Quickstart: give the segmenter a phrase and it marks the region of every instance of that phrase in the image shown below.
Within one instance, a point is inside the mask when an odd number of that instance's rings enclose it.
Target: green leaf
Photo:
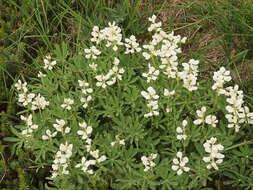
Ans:
[[[11,137],[6,137],[5,136],[4,141],[11,142],[17,142],[21,140],[19,138]]]

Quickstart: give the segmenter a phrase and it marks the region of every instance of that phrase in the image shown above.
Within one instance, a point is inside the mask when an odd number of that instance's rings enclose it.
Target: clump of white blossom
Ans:
[[[89,83],[88,83],[84,81],[78,80],[79,85],[81,88],[82,94],[82,98],[81,96],[80,100],[83,104],[83,108],[87,108],[88,106],[88,102],[92,100],[92,96],[90,95],[93,91],[93,89],[89,87]]]
[[[22,135],[26,136],[27,137],[31,136],[31,135],[33,131],[34,130],[38,128],[38,125],[34,124],[33,125],[32,118],[32,114],[28,114],[30,115],[27,117],[26,117],[22,115],[21,114],[21,118],[20,116],[21,120],[25,121],[26,125],[26,129],[22,130]]]
[[[69,174],[69,170],[67,169],[70,162],[71,161],[70,158],[72,154],[72,152],[73,144],[68,144],[68,142],[64,143],[66,144],[60,144],[60,150],[56,153],[55,160],[53,162],[52,167],[53,171],[52,172],[52,178],[54,178],[58,176],[59,175],[65,175]]]
[[[185,165],[189,162],[189,161],[188,157],[183,157],[183,156],[182,152],[177,152],[176,157],[177,155],[177,157],[173,159],[173,164],[171,168],[173,169],[171,170],[177,171],[177,175],[181,175],[184,172],[189,172],[190,170],[190,168]]]
[[[238,85],[226,87],[225,89],[224,85],[225,83],[231,81],[230,71],[226,70],[223,66],[218,71],[214,72],[213,79],[215,82],[213,86],[212,87],[213,90],[216,90],[219,95],[223,93],[226,97],[227,95],[226,101],[228,104],[225,108],[228,113],[225,116],[229,123],[227,126],[229,128],[234,128],[235,132],[239,132],[239,130],[242,124],[245,123],[253,124],[253,112],[249,112],[249,108],[247,106],[243,106],[244,101],[243,98],[243,91],[239,90],[239,86]]]
[[[51,139],[57,135],[57,131],[56,131],[52,133],[48,128],[46,131],[46,135],[42,135],[42,139],[45,140]]]
[[[82,136],[83,141],[84,140],[87,139],[90,134],[91,134],[93,129],[92,130],[92,126],[87,126],[87,124],[85,121],[81,123],[79,123],[79,125],[82,129],[83,130],[78,130],[77,133],[78,135]]]
[[[50,70],[51,71],[56,64],[56,63],[55,59],[54,61],[51,61],[52,59],[50,55],[47,55],[49,56],[45,56],[47,57],[43,60],[45,65],[44,66],[45,71],[46,70]]]
[[[103,41],[105,41],[106,44],[105,45],[107,48],[112,47],[113,51],[117,51],[119,46],[123,45],[122,39],[121,28],[115,25],[117,24],[114,21],[113,23],[109,22],[108,24],[109,26],[104,28],[103,30],[99,30],[99,28],[98,26],[94,26],[91,34],[92,36],[91,40],[92,42],[96,42],[96,44],[100,44]]]
[[[155,67],[151,66],[150,63],[148,65],[149,69],[148,73],[143,73],[142,76],[146,78],[147,78],[147,83],[150,83],[151,80],[157,80],[157,78],[159,74],[159,70],[156,70]]]
[[[105,88],[109,85],[110,86],[116,83],[117,79],[120,80],[122,80],[122,76],[125,71],[124,68],[120,68],[118,67],[119,63],[120,62],[118,58],[115,57],[113,63],[113,68],[109,70],[109,71],[106,75],[102,74],[95,76],[98,82],[97,81],[96,86],[100,87]]]
[[[148,87],[147,91],[142,91],[141,94],[147,101],[148,99],[148,103],[147,106],[150,112],[145,114],[144,117],[152,117],[153,115],[155,116],[159,115],[158,107],[158,103],[159,95],[157,95],[155,90],[154,90],[152,86]]]
[[[225,148],[220,144],[215,144],[217,140],[215,137],[210,138],[212,139],[206,141],[203,145],[205,149],[205,152],[209,153],[209,155],[205,157],[203,157],[203,161],[207,163],[208,163],[207,168],[207,169],[211,169],[212,167],[216,170],[218,170],[218,168],[217,164],[221,164],[223,162],[223,158],[226,157],[218,151],[221,151]]]
[[[38,110],[36,109],[42,110],[40,109],[44,110],[46,106],[49,106],[49,101],[46,101],[45,97],[41,96],[40,93],[34,98],[33,102],[32,100],[32,105],[31,109],[34,110]]]
[[[150,170],[151,169],[156,166],[155,162],[152,160],[156,159],[157,155],[158,154],[155,154],[151,153],[150,156],[146,157],[147,156],[142,156],[141,158],[142,162],[145,167],[144,170],[146,172]]]
[[[183,120],[182,125],[182,127],[178,127],[176,128],[177,136],[178,141],[179,140],[183,140],[181,139],[186,140],[187,137],[186,132],[185,126],[186,127],[188,122],[186,121],[188,120]]]
[[[61,105],[61,107],[67,110],[71,110],[71,105],[75,104],[74,103],[74,100],[70,98],[64,98],[64,104]]]
[[[128,53],[132,54],[136,52],[137,52],[137,53],[141,51],[141,47],[140,49],[139,44],[136,40],[136,37],[133,35],[131,35],[130,38],[125,38],[125,42],[124,44],[126,48],[126,51],[123,53],[128,54],[130,54]]]
[[[218,71],[214,72],[213,79],[215,82],[212,87],[212,90],[216,90],[218,94],[225,94],[224,85],[227,82],[231,81],[230,71],[226,70],[225,67],[221,67]]]
[[[190,59],[191,60],[187,63],[182,63],[184,69],[183,71],[178,73],[179,78],[183,80],[184,85],[182,85],[190,91],[196,90],[198,89],[197,85],[198,67],[199,62],[198,60]]]
[[[92,58],[93,59],[97,59],[97,55],[98,57],[101,53],[101,51],[100,51],[94,46],[93,46],[89,49],[84,49],[85,55],[86,53],[85,57],[88,59]]]
[[[62,133],[63,134],[68,134],[70,132],[71,128],[70,127],[66,127],[64,130],[63,126],[65,125],[65,121],[61,119],[61,120],[56,119],[56,124],[53,124],[53,126],[56,130],[57,131]]]

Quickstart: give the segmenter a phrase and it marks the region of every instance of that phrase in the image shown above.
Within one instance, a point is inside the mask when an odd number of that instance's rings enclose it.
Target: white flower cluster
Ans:
[[[42,135],[42,140],[46,140],[51,139],[57,135],[57,131],[56,131],[52,133],[48,128],[46,131],[46,135]]]
[[[200,109],[202,110],[197,110],[196,112],[198,117],[199,117],[198,119],[194,120],[194,124],[196,125],[200,125],[201,123],[203,124],[205,123],[211,125],[212,127],[216,127],[216,125],[218,122],[218,120],[217,120],[215,115],[209,115],[205,116],[206,111],[206,107],[204,106]]]
[[[75,166],[76,168],[80,168],[81,166],[81,170],[85,173],[89,174],[93,174],[95,172],[91,169],[89,169],[87,168],[91,165],[95,165],[96,164],[96,160],[88,160],[84,157],[82,157],[81,163],[80,163]]]
[[[94,174],[94,171],[92,169],[88,169],[89,166],[92,165],[96,165],[96,163],[98,163],[102,162],[106,160],[106,156],[104,156],[104,155],[99,158],[99,150],[94,150],[96,151],[91,151],[90,154],[96,159],[94,160],[95,159],[89,160],[88,160],[84,157],[82,157],[81,163],[80,163],[75,166],[76,168],[80,168],[81,166],[81,170],[85,173],[90,174]]]
[[[102,41],[105,40],[106,42],[106,47],[112,47],[113,50],[116,51],[118,50],[118,46],[122,45],[124,44],[120,41],[122,40],[121,28],[115,25],[116,24],[115,22],[111,23],[109,22],[108,24],[109,26],[101,30],[100,31],[98,26],[94,26],[91,34],[92,36],[91,40],[92,42],[96,42],[96,44],[98,44]]]
[[[61,107],[67,110],[71,110],[71,105],[74,104],[74,100],[70,98],[64,98],[64,104],[61,105]]]
[[[61,120],[56,119],[56,124],[53,124],[53,126],[56,130],[57,131],[62,133],[63,134],[68,134],[70,131],[71,130],[70,127],[66,127],[64,131],[63,125],[64,126],[65,125],[65,121],[61,119]]]
[[[184,127],[180,128],[182,127],[177,127],[176,130],[177,134],[178,132],[177,139],[179,140],[183,140],[181,139],[186,140],[187,136],[186,133],[186,129],[185,128],[187,124],[187,120],[183,120],[182,125]]]
[[[27,137],[31,136],[31,134],[33,131],[33,130],[38,128],[38,125],[34,124],[33,125],[32,118],[32,114],[31,114],[27,117],[26,117],[22,115],[21,116],[21,120],[25,121],[26,125],[26,129],[22,130],[22,135],[23,135]]]
[[[141,158],[143,165],[145,166],[144,171],[146,172],[152,168],[155,167],[156,164],[152,161],[155,159],[156,159],[157,155],[158,154],[155,154],[151,153],[149,157],[143,156]]]
[[[182,171],[189,172],[190,168],[185,166],[189,161],[188,157],[183,157],[183,156],[182,152],[177,152],[177,155],[176,153],[177,158],[174,158],[173,161],[172,170],[177,171],[177,175],[180,175],[184,172]]]
[[[33,110],[37,110],[38,109],[40,110],[43,109],[41,110],[45,109],[46,106],[49,106],[49,101],[45,101],[47,100],[42,96],[41,97],[40,92],[34,99],[32,103],[32,105],[31,109]]]
[[[111,142],[111,145],[112,147],[117,143],[121,145],[125,145],[125,140],[124,139],[120,139],[119,136],[120,135],[116,135],[115,137],[116,141]]]
[[[239,130],[241,126],[240,125],[246,122],[253,124],[253,112],[249,112],[249,108],[247,106],[243,106],[244,101],[243,98],[243,91],[239,90],[239,86],[238,85],[232,86],[230,86],[226,88],[224,86],[225,83],[230,81],[232,79],[230,75],[230,71],[226,70],[223,66],[218,71],[214,72],[213,79],[215,82],[213,86],[212,87],[213,90],[216,90],[219,95],[223,93],[226,97],[227,95],[226,101],[228,104],[226,107],[226,111],[228,112],[225,116],[229,123],[227,127],[230,128],[234,128],[235,132],[239,132]]]
[[[143,46],[144,49],[149,50],[142,53],[146,60],[148,60],[152,57],[152,61],[155,62],[154,57],[160,57],[161,61],[161,65],[158,65],[160,69],[164,70],[163,73],[169,78],[178,78],[182,80],[184,84],[183,86],[190,91],[198,90],[197,84],[198,68],[199,60],[190,59],[188,63],[182,63],[183,71],[179,72],[178,67],[178,59],[177,54],[182,52],[179,46],[180,43],[185,43],[186,37],[181,39],[180,35],[175,36],[173,31],[169,35],[161,29],[161,22],[155,23],[156,17],[154,14],[149,20],[152,23],[148,29],[150,32],[155,31],[152,37],[152,41],[148,44]]]
[[[30,102],[31,104],[32,100],[35,96],[35,94],[33,93],[28,93],[27,82],[22,83],[21,80],[17,80],[19,81],[15,84],[16,89],[19,91],[18,98],[18,102],[22,103],[25,108]]]
[[[108,84],[110,86],[114,84],[115,83],[116,83],[117,78],[118,80],[122,80],[122,75],[125,71],[124,68],[120,68],[118,67],[119,63],[120,62],[118,58],[114,58],[114,60],[113,65],[114,65],[112,69],[110,69],[108,73],[105,75],[102,74],[100,75],[95,76],[95,78],[96,78],[98,82],[97,81],[96,86],[101,86],[102,88],[106,88]]]
[[[210,164],[207,165],[207,169],[211,169],[212,167],[216,170],[218,170],[217,164],[221,164],[223,162],[223,158],[226,157],[222,154],[218,152],[221,151],[225,148],[220,144],[215,145],[217,139],[213,137],[211,137],[211,139],[206,141],[203,145],[207,153],[210,153],[210,155],[206,157],[203,157],[203,161]]]
[[[65,175],[69,174],[69,170],[67,170],[68,164],[70,162],[70,158],[72,154],[72,152],[73,144],[69,144],[69,146],[67,142],[66,142],[64,146],[64,144],[60,144],[60,149],[56,154],[54,162],[52,165],[52,170],[53,168],[52,174],[52,178],[54,178],[58,176],[63,174]]]
[[[89,49],[84,49],[85,54],[86,53],[85,57],[88,59],[92,58],[93,59],[97,59],[97,56],[101,54],[101,50],[100,52],[95,46],[93,46]]]
[[[83,108],[87,108],[88,106],[88,102],[91,101],[92,97],[90,94],[94,91],[93,90],[92,88],[89,88],[89,83],[88,83],[84,81],[78,80],[79,85],[82,89],[81,88],[82,94],[85,96],[81,97],[80,101],[83,103]]]
[[[227,87],[226,90],[226,95],[228,96],[226,100],[229,105],[226,106],[226,111],[227,109],[228,114],[225,115],[229,123],[227,127],[230,128],[235,128],[235,131],[238,132],[240,128],[240,124],[245,123],[246,121],[251,124],[253,124],[253,112],[249,113],[249,109],[247,106],[243,106],[244,101],[243,98],[243,91],[239,90],[238,84],[233,87]]]
[[[224,67],[221,67],[218,71],[214,72],[213,79],[215,82],[212,87],[212,90],[216,90],[218,94],[225,94],[224,85],[227,81],[228,82],[232,79],[230,75],[230,71],[225,69]]]
[[[141,94],[146,100],[148,100],[147,108],[148,107],[150,111],[150,112],[146,114],[144,114],[144,116],[145,118],[150,117],[152,117],[154,114],[155,116],[159,115],[158,106],[158,100],[156,99],[159,99],[159,95],[157,95],[155,90],[150,86],[150,88],[149,86],[146,93],[146,91],[142,91]]]
[[[140,46],[139,48],[139,43],[136,42],[136,39],[134,35],[131,35],[129,39],[127,38],[125,38],[125,42],[127,43],[124,44],[126,48],[126,51],[123,53],[127,54],[131,53],[132,54],[136,52],[140,52],[141,50]]]
[[[155,67],[151,66],[150,63],[148,65],[149,69],[148,73],[143,73],[142,76],[146,78],[147,78],[147,83],[150,83],[151,80],[157,80],[157,78],[159,74],[159,70],[156,70]]]
[[[161,66],[160,64],[159,68],[164,70],[164,72],[163,72],[169,79],[172,78],[176,78],[177,76],[178,70],[177,66],[178,66],[177,58],[178,60],[177,56],[173,55],[173,56],[166,58],[161,58]]]
[[[180,39],[182,38],[178,35],[179,36],[174,36],[174,31],[169,34],[168,34],[162,30],[161,26],[162,26],[161,22],[155,23],[156,17],[157,16],[153,15],[149,20],[151,23],[150,27],[147,30],[151,32],[154,31],[154,35],[153,33],[152,38],[148,45],[143,45],[143,48],[148,50],[148,52],[143,52],[142,56],[144,56],[146,60],[149,60],[151,57],[156,56],[163,58],[165,58],[169,61],[171,57],[173,61],[177,59],[176,55],[178,54],[176,53],[181,53],[181,48],[177,47],[179,43],[184,43],[186,39],[186,38]],[[158,43],[162,42],[162,44],[161,45]],[[156,49],[157,47],[158,45],[158,49]]]
[[[55,60],[53,61],[50,60],[52,59],[50,55],[47,55],[49,56],[45,56],[47,57],[43,60],[45,65],[44,64],[44,69],[47,70],[52,70],[55,65],[56,65],[56,61]]]
[[[93,128],[92,130],[92,126],[87,126],[87,124],[84,120],[84,122],[80,123],[79,124],[80,127],[84,129],[80,130],[78,130],[77,133],[78,135],[82,136],[83,141],[84,140],[88,139],[88,137],[92,132]]]
[[[196,90],[198,89],[197,85],[198,67],[199,62],[198,60],[190,59],[191,60],[187,63],[182,63],[184,69],[183,71],[178,73],[179,78],[183,80],[184,84],[183,86],[189,90],[190,91]]]
[[[86,122],[85,121],[81,123],[79,123],[79,125],[82,129],[83,130],[78,130],[77,133],[78,135],[82,136],[82,139],[85,140],[86,144],[86,149],[89,154],[94,158],[96,159],[89,160],[88,161],[86,157],[82,157],[81,163],[76,165],[75,167],[78,168],[82,167],[81,168],[83,172],[88,174],[92,174],[95,172],[91,169],[89,169],[87,168],[91,165],[96,165],[96,163],[98,163],[102,162],[106,160],[106,156],[104,155],[100,157],[99,156],[99,151],[97,148],[95,151],[91,151],[91,147],[92,139],[89,138],[89,137],[91,134],[93,129],[92,126],[88,126]]]

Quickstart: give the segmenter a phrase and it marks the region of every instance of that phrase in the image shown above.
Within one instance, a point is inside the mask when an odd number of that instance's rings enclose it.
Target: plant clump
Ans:
[[[51,172],[46,185],[48,189],[84,189],[90,187],[97,188],[100,183],[106,184],[113,189],[185,189],[196,189],[207,184],[211,177],[230,165],[226,149],[234,145],[239,137],[244,135],[244,129],[253,123],[253,114],[245,104],[243,98],[243,93],[237,85],[233,86],[230,72],[223,67],[213,74],[213,82],[204,81],[199,78],[199,61],[192,58],[188,60],[180,55],[182,51],[181,46],[187,41],[184,37],[163,31],[161,22],[156,22],[157,18],[154,14],[149,20],[151,24],[148,30],[152,35],[151,40],[140,47],[135,35],[125,39],[120,27],[114,22],[102,29],[95,25],[92,31],[90,42],[83,45],[83,52],[71,55],[65,43],[44,59],[44,65],[38,73],[38,78],[31,79],[30,85],[20,80],[15,84],[19,105],[25,108],[20,114],[24,124],[16,126],[15,130],[19,140],[18,144],[24,144],[24,148],[31,151],[33,161],[37,168],[45,167]]]

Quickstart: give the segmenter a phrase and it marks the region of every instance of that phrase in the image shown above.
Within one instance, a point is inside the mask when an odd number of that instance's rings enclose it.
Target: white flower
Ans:
[[[159,97],[160,96],[156,95],[156,91],[150,86],[150,88],[149,86],[146,93],[146,91],[142,91],[141,94],[144,98],[148,100],[153,99],[158,99]]]
[[[149,56],[151,55],[146,52],[143,52],[142,54],[146,60],[149,60],[151,56]]]
[[[44,97],[39,95],[41,94],[39,93],[35,98],[33,102],[32,103],[32,108],[30,109],[34,110],[39,109],[43,109],[41,110],[45,109],[45,107],[49,105],[49,101],[46,101]]]
[[[90,165],[94,165],[96,164],[96,160],[86,160],[86,158],[84,157],[82,157],[81,163],[76,165],[75,167],[78,168],[83,167],[81,168],[83,172],[88,174],[92,174],[94,173],[92,169],[88,170],[88,168]]]
[[[145,118],[159,115],[158,107],[158,103],[157,99],[160,97],[157,95],[156,96],[156,92],[152,87],[148,87],[147,92],[146,91],[142,91],[141,94],[145,99],[149,100],[147,104],[148,109],[149,107],[150,112],[145,114],[144,115]]]
[[[230,81],[232,79],[230,75],[230,71],[227,70],[223,67],[222,67],[216,72],[214,72],[213,79],[215,82],[212,87],[212,90],[217,90],[218,94],[225,94],[226,92],[223,88],[223,87],[225,83]]]
[[[96,83],[96,86],[99,86],[97,87],[101,86],[102,88],[106,88],[107,86],[106,80],[107,81],[108,80],[108,76],[104,76],[102,73],[102,75],[98,75],[94,77],[99,81]]]
[[[169,90],[165,88],[164,91],[164,96],[169,97],[175,94],[175,90],[169,91]]]
[[[32,114],[28,114],[30,115],[28,117],[24,117],[22,114],[20,118],[21,118],[21,120],[25,121],[27,126],[31,126],[32,124]]]
[[[92,98],[89,94],[89,96],[87,96],[87,98],[83,97],[79,100],[83,103],[83,108],[87,108],[88,106],[88,102],[92,100]]]
[[[87,139],[89,134],[91,134],[93,129],[92,128],[91,126],[87,126],[87,124],[84,120],[84,122],[80,123],[79,124],[80,127],[84,129],[82,130],[78,130],[77,133],[79,135],[81,135],[83,140]]]
[[[64,120],[60,120],[56,119],[56,124],[53,124],[53,126],[57,131],[62,132],[63,132],[63,126],[65,125],[65,121]]]
[[[109,22],[108,24],[109,26],[103,29],[101,32],[103,35],[103,39],[107,40],[106,41],[106,47],[111,47],[112,45],[112,49],[115,51],[119,50],[118,49],[118,46],[123,45],[122,41],[121,43],[122,37],[121,31],[120,27],[119,27],[114,24],[116,24],[115,22],[111,23]]]
[[[30,94],[22,93],[24,94],[19,94],[19,98],[18,101],[24,104],[23,105],[23,106],[27,106],[28,104],[28,103],[32,102],[32,100],[35,96],[35,94],[33,93],[28,93]]]
[[[61,174],[68,175],[69,173],[68,169],[67,171],[68,163],[70,162],[70,158],[72,154],[72,152],[73,144],[68,144],[67,142],[64,144],[60,144],[60,149],[56,154],[54,162],[52,165],[53,172],[52,173],[52,178],[54,178]]]
[[[97,69],[97,63],[96,65],[93,61],[93,63],[89,64],[89,67],[94,71],[98,70]]]
[[[22,83],[21,80],[17,80],[19,81],[15,84],[15,86],[17,89],[18,90],[23,90],[24,94],[25,93],[29,90],[27,88],[27,83],[26,82]]]
[[[177,152],[177,158],[174,158],[173,161],[172,170],[177,171],[177,175],[180,175],[184,172],[182,171],[189,172],[190,168],[185,166],[189,161],[188,157],[184,157],[182,156],[182,152]]]
[[[99,150],[98,149],[94,151],[90,151],[90,153],[94,158],[98,159],[99,155]]]
[[[47,140],[48,139],[56,136],[57,135],[57,131],[53,133],[52,134],[50,130],[46,130],[46,134],[48,135],[43,135],[42,138],[43,140]]]
[[[223,162],[223,158],[226,157],[222,154],[218,152],[221,151],[225,148],[220,144],[215,145],[215,144],[217,140],[215,137],[210,138],[212,139],[206,141],[203,145],[207,153],[210,153],[209,156],[205,157],[203,157],[203,161],[210,164],[207,165],[207,169],[211,169],[212,167],[216,170],[218,170],[217,164],[219,164]]]
[[[196,125],[200,125],[200,124],[205,122],[205,117],[206,107],[204,106],[200,109],[202,110],[198,110],[196,111],[199,118],[200,119],[195,120],[194,123]]]
[[[139,43],[136,42],[136,39],[134,35],[131,35],[129,39],[127,38],[125,38],[125,43],[126,41],[125,45],[126,49],[125,54],[129,54],[129,53],[133,54],[135,52],[140,52],[141,50],[140,46],[139,48]]]
[[[176,132],[178,133],[177,138],[179,140],[183,140],[181,139],[186,140],[187,136],[185,132],[186,131],[185,128],[187,124],[187,121],[185,120],[183,120],[182,124],[183,128],[179,127],[176,128]]]
[[[88,59],[92,58],[93,59],[97,59],[97,56],[101,54],[101,52],[94,46],[93,46],[89,49],[84,49],[85,54],[86,53],[85,57]]]
[[[218,119],[217,121],[216,116],[212,115],[208,115],[205,120],[205,122],[213,127],[216,127],[217,122],[218,124]]]
[[[148,20],[153,23],[155,23],[156,17],[157,19],[156,15],[152,15],[152,17],[149,17]]]
[[[37,76],[40,78],[42,78],[46,76],[46,74],[43,74],[40,70]]]
[[[54,60],[55,61],[51,61],[51,56],[49,55],[50,56],[45,56],[47,57],[43,60],[45,65],[44,64],[44,69],[51,70],[53,69],[54,65],[56,65],[56,61]]]
[[[73,100],[69,98],[64,98],[64,104],[61,105],[61,107],[67,109],[67,110],[71,110],[71,105],[74,104],[74,100]]]
[[[98,161],[97,159],[98,163],[105,161],[107,159],[105,155],[101,156],[99,159],[98,157]]]
[[[145,166],[144,171],[146,172],[152,168],[155,167],[156,164],[152,161],[155,159],[156,159],[157,155],[158,154],[155,154],[151,153],[149,157],[143,156],[141,158],[143,165]]]
[[[182,63],[182,65],[184,68],[184,70],[183,71],[178,73],[179,78],[183,79],[184,85],[182,85],[190,91],[193,91],[198,89],[197,85],[198,67],[199,62],[198,60],[190,59],[188,63]]]
[[[103,39],[103,35],[100,31],[98,26],[94,26],[93,29],[93,31],[91,33],[92,38],[91,39],[92,42],[96,42],[96,44],[99,44]]]
[[[159,74],[159,70],[155,70],[155,68],[149,64],[148,63],[149,71],[148,73],[143,73],[142,76],[146,78],[147,78],[147,83],[150,83],[151,80],[156,80]]]

